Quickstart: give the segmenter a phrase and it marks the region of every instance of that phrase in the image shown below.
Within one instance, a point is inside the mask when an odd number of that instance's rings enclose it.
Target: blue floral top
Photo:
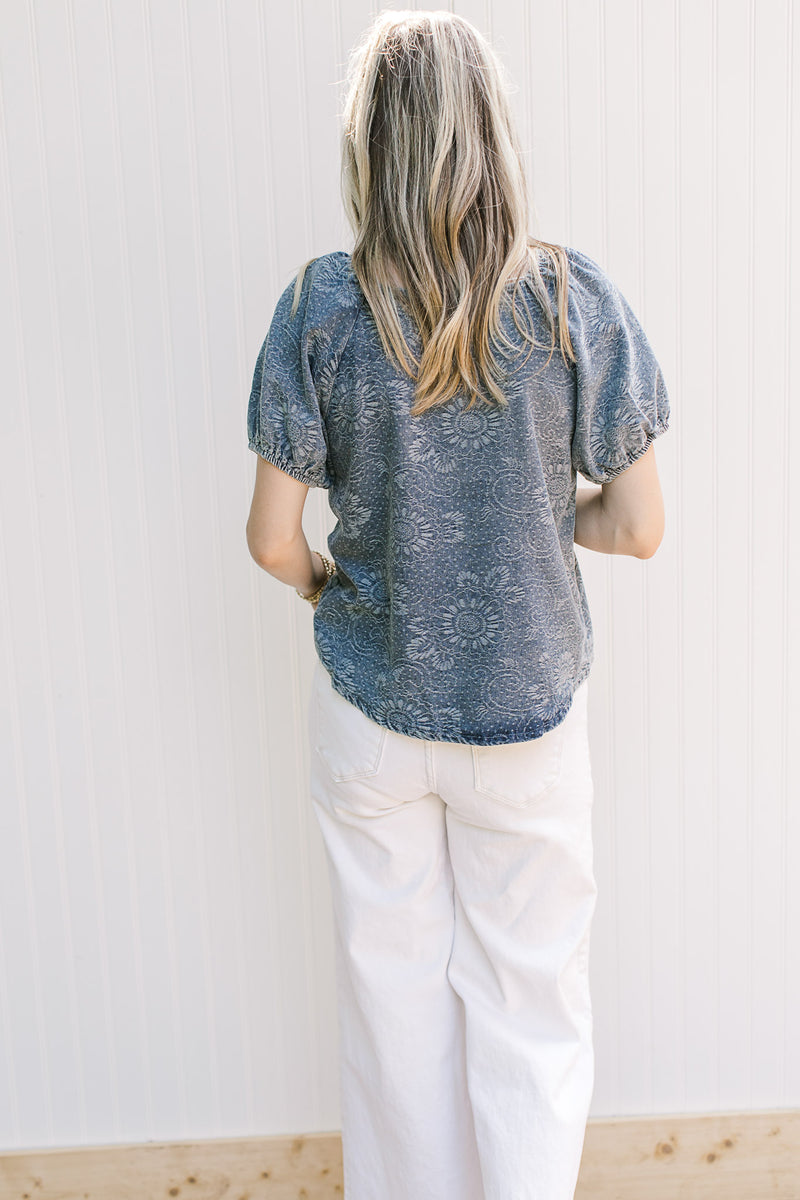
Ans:
[[[469,412],[465,395],[412,418],[413,382],[389,362],[346,251],[335,251],[317,258],[306,271],[297,313],[290,317],[295,279],[282,293],[256,363],[247,416],[249,448],[310,487],[326,487],[337,522],[327,541],[337,567],[314,612],[314,646],[337,691],[376,722],[405,735],[431,740],[491,745],[535,739],[561,722],[593,662],[592,624],[574,545],[576,470],[595,484],[607,481],[632,464],[668,426],[669,404],[664,378],[641,326],[626,300],[597,263],[575,248],[565,247],[570,267],[568,316],[577,363],[567,368],[557,346],[547,365],[547,349],[530,349],[515,327],[508,299],[501,315],[502,329],[524,349],[517,362],[495,349],[507,372],[505,410],[478,401]],[[549,332],[528,278],[518,288],[517,306],[526,301],[536,323],[537,340],[549,344]],[[402,309],[403,330],[417,357],[421,351],[419,332]],[[555,277],[543,263],[542,274],[555,304]]]

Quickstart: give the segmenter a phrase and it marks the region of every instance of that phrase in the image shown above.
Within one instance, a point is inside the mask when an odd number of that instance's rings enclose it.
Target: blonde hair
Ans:
[[[348,91],[344,102],[341,187],[346,214],[356,238],[350,262],[375,320],[384,351],[416,382],[413,416],[446,402],[465,387],[470,407],[479,397],[507,405],[501,386],[505,371],[493,354],[491,342],[519,350],[504,335],[498,320],[505,291],[513,283],[513,323],[534,349],[537,340],[519,322],[515,302],[520,281],[527,274],[548,323],[551,357],[556,343],[556,324],[538,260],[540,252],[551,264],[555,276],[560,350],[567,364],[574,356],[566,316],[568,266],[564,249],[528,235],[528,184],[511,116],[503,66],[479,31],[463,18],[446,11],[431,12],[384,10],[352,51],[347,70]],[[403,334],[398,309],[399,288],[421,338],[421,359],[415,358]]]

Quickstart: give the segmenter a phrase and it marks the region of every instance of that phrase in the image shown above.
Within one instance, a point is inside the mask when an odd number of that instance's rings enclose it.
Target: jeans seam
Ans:
[[[430,791],[435,792],[437,791],[434,755],[434,747],[431,741],[425,741],[425,748],[426,774],[426,781]]]

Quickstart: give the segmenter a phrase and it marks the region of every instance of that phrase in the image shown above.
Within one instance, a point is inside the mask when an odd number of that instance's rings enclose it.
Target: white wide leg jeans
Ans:
[[[594,1081],[591,1003],[588,976],[590,930],[597,892],[592,863],[592,780],[587,732],[588,679],[579,687],[563,724],[534,741],[487,747],[411,738],[380,726],[335,691],[327,670],[317,659],[308,714],[311,755],[311,799],[328,858],[335,930],[342,1132],[345,1200],[573,1200]]]

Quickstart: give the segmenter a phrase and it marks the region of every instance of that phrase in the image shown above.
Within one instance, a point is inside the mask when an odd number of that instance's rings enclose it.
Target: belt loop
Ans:
[[[425,745],[426,771],[426,778],[430,791],[437,792],[435,769],[434,754],[434,744],[430,741],[426,740]]]

